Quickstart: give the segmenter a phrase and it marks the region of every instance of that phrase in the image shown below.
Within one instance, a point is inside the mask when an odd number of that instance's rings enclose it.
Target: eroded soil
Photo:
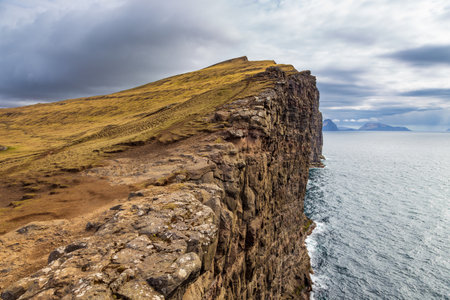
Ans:
[[[200,147],[198,143],[205,135],[198,135],[176,143],[166,145],[156,142],[134,148],[124,153],[119,153],[112,159],[105,162],[103,167],[91,169],[81,173],[63,173],[50,177],[16,180],[16,182],[6,182],[0,187],[1,211],[0,225],[2,229],[0,237],[0,291],[18,279],[30,275],[46,265],[49,253],[56,248],[70,243],[74,240],[94,234],[86,226],[89,221],[108,217],[111,213],[110,208],[127,200],[132,191],[144,188],[151,193],[161,193],[171,188],[165,184],[184,180],[186,176],[194,176],[197,170],[203,174],[208,166],[208,159],[192,153]]]

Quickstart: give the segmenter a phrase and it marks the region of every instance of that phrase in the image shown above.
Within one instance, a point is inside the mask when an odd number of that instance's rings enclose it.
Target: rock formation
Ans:
[[[256,79],[274,83],[256,96],[245,97],[223,105],[205,117],[205,121],[213,125],[213,129],[167,145],[155,141],[124,153],[101,166],[84,171],[85,176],[101,176],[113,184],[134,184],[142,187],[94,218],[85,221],[85,233],[49,254],[47,266],[1,290],[1,298],[6,300],[15,299],[278,299],[293,298],[308,299],[311,286],[309,258],[304,241],[313,224],[303,213],[303,205],[310,164],[320,163],[322,143],[322,119],[319,109],[319,96],[314,77],[307,71],[288,74],[276,67],[270,67],[264,72],[254,75]],[[32,223],[0,238],[6,254],[14,255],[14,244],[28,239],[38,232],[43,236],[48,232],[64,232],[64,223],[43,226],[38,223]]]
[[[325,131],[337,131],[339,130],[335,123],[330,119],[327,119],[323,121],[323,125],[322,130]]]

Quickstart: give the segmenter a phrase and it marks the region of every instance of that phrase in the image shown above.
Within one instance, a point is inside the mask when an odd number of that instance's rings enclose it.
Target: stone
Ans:
[[[15,300],[22,296],[33,284],[33,283],[32,279],[28,278],[24,278],[15,283],[13,286],[6,289],[0,295],[3,300]]]
[[[110,210],[121,210],[122,205],[117,205],[112,207],[111,206]]]
[[[134,280],[127,282],[121,286],[117,292],[121,296],[126,298],[124,299],[139,300],[164,300],[164,296],[158,293],[147,284],[147,282],[138,280]]]
[[[223,111],[216,111],[214,115],[213,121],[217,122],[221,122],[226,121],[229,117],[229,112]]]
[[[65,247],[64,252],[66,253],[70,253],[77,250],[82,249],[87,247],[87,243],[83,242],[75,242],[77,243],[73,243]]]
[[[88,231],[94,230],[93,231],[99,230],[98,229],[101,225],[102,224],[98,223],[87,222],[85,226],[85,230]]]
[[[65,247],[59,247],[51,252],[48,257],[48,264],[49,264],[54,261],[60,258],[64,253],[64,251]]]
[[[240,138],[244,137],[244,131],[241,129],[236,129],[232,128],[227,131],[229,138]]]
[[[201,262],[197,254],[191,252],[184,255],[178,258],[171,266],[176,271],[169,274],[166,273],[158,276],[152,276],[147,279],[148,284],[154,288],[154,289],[162,294],[167,297],[192,274],[200,271],[201,266]]]
[[[29,224],[17,230],[17,233],[21,234],[25,234],[29,232],[34,230],[38,230],[42,228],[41,226],[34,224]]]
[[[135,197],[144,197],[144,194],[141,192],[130,192],[128,198],[129,200]]]

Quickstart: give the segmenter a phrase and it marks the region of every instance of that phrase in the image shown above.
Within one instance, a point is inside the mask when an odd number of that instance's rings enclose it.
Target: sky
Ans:
[[[273,59],[278,63],[292,64],[299,70],[311,70],[317,79],[323,116],[334,120],[337,125],[356,128],[367,122],[372,121],[408,127],[414,130],[441,131],[450,128],[450,2],[446,0],[381,0],[374,1],[330,0],[79,0],[0,0],[0,107],[12,107],[108,93],[130,88],[169,76],[199,69],[224,60],[245,55],[251,60]]]

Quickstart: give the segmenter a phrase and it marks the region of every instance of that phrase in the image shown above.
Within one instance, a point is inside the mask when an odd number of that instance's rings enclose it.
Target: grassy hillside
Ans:
[[[272,83],[250,78],[255,74],[264,71],[267,67],[275,65],[290,73],[296,71],[291,65],[277,65],[272,61],[249,61],[244,57],[228,61],[197,71],[171,77],[131,89],[108,95],[68,100],[46,104],[39,104],[25,107],[0,109],[0,145],[8,147],[6,151],[0,151],[0,177],[14,176],[31,172],[37,172],[41,174],[49,174],[56,170],[76,171],[97,164],[111,153],[122,151],[130,145],[139,144],[151,139],[158,139],[162,142],[168,142],[194,134],[199,131],[210,129],[208,124],[203,120],[202,116],[229,101],[255,94]]]

